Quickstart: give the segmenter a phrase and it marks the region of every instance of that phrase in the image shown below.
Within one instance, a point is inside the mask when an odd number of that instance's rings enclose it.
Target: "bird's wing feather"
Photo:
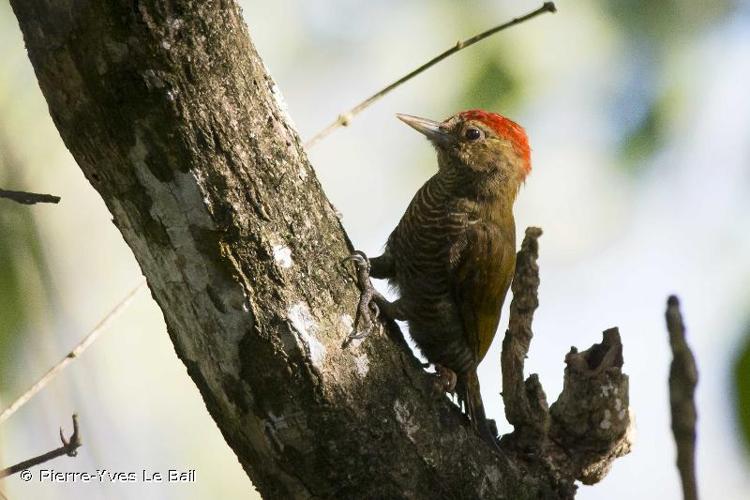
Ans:
[[[465,237],[453,254],[453,281],[455,297],[464,327],[464,334],[469,345],[476,356],[477,363],[484,357],[493,339],[499,322],[502,305],[511,281],[515,266],[515,249],[514,238],[503,234],[495,224],[475,223],[467,229]]]

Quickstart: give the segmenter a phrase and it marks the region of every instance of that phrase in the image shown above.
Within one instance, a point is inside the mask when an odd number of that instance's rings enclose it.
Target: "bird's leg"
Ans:
[[[357,279],[357,283],[361,293],[357,309],[354,326],[354,330],[347,339],[352,340],[364,338],[370,334],[373,328],[374,324],[371,314],[374,312],[376,319],[379,313],[379,308],[373,301],[374,296],[378,293],[375,289],[370,279],[370,274],[371,264],[364,252],[358,251],[348,257],[345,261],[351,260],[355,264]]]
[[[439,395],[446,393],[453,393],[455,390],[457,382],[457,374],[452,370],[439,364],[435,364],[436,373],[435,388]]]
[[[376,319],[381,312],[392,319],[405,319],[398,300],[394,302],[387,301],[374,287],[371,282],[370,277],[385,278],[392,276],[393,268],[392,259],[386,255],[370,259],[361,251],[356,251],[352,255],[346,258],[343,262],[351,261],[355,263],[358,286],[361,292],[356,314],[354,331],[349,335],[348,339],[353,340],[365,338],[372,332]]]

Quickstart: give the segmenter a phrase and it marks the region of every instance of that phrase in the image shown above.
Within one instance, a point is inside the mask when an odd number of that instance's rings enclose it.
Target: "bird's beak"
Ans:
[[[397,113],[396,116],[402,121],[419,132],[423,134],[431,141],[436,144],[443,144],[449,141],[452,137],[450,133],[442,127],[440,122],[428,119],[405,114]]]

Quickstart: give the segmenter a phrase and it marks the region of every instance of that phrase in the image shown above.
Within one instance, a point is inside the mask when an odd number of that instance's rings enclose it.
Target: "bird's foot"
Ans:
[[[361,292],[356,314],[353,331],[347,338],[347,342],[354,340],[362,339],[370,335],[375,327],[375,321],[378,317],[380,312],[377,304],[374,299],[378,294],[371,282],[370,277],[370,263],[365,253],[361,251],[355,251],[356,252],[343,260],[342,264],[349,262],[354,262],[356,270],[358,288]]]
[[[435,364],[436,374],[434,383],[435,391],[440,395],[447,393],[453,393],[455,390],[457,382],[457,374],[452,370],[439,364]]]

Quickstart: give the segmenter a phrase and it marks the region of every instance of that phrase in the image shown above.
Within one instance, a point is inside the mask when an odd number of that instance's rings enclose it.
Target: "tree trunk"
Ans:
[[[338,263],[353,250],[311,167],[274,84],[252,44],[238,7],[232,0],[11,0],[33,65],[54,122],[87,179],[102,196],[124,238],[133,251],[163,313],[174,347],[201,393],[209,411],[258,490],[267,498],[529,498],[570,496],[573,476],[554,472],[541,461],[491,451],[468,426],[457,408],[445,398],[436,399],[429,379],[410,354],[383,332],[398,333],[393,324],[384,323],[380,333],[352,346],[342,347],[342,341],[351,330],[358,294],[353,277]]]

